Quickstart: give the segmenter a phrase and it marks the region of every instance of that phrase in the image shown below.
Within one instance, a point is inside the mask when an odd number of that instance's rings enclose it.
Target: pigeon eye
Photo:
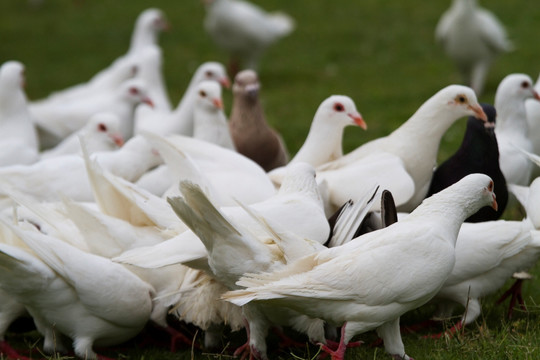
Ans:
[[[201,97],[206,97],[207,95],[205,91],[201,90],[200,89],[199,94]]]
[[[529,87],[529,83],[527,81],[523,81],[521,84],[521,86],[523,89],[527,89]]]
[[[338,112],[340,112],[344,111],[344,107],[341,103],[338,103],[334,104],[334,110]]]
[[[98,130],[102,132],[106,132],[107,130],[107,128],[105,124],[101,123],[99,123],[98,126]]]
[[[491,181],[488,187],[489,192],[490,191],[493,191],[494,189],[494,185],[493,181]]]
[[[457,100],[458,102],[462,104],[466,102],[466,97],[463,95],[458,95]]]
[[[206,70],[205,75],[207,78],[212,78],[214,75],[212,71],[207,71]]]
[[[139,90],[135,87],[131,87],[129,90],[130,94],[134,95],[138,95],[139,94]]]

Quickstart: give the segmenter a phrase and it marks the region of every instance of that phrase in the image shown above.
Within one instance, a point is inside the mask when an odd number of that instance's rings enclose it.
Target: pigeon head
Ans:
[[[135,105],[142,103],[144,103],[152,107],[154,106],[152,100],[148,97],[147,92],[147,87],[144,81],[137,78],[127,80],[123,83],[120,90],[124,98]]]
[[[534,90],[532,78],[525,74],[510,74],[505,77],[498,86],[495,97],[495,104],[496,108],[499,108],[498,104],[500,104],[506,101],[511,102],[523,102],[527,99],[535,99],[540,100],[540,95]]]
[[[333,95],[322,102],[317,111],[314,118],[314,122],[325,121],[329,121],[336,124],[341,124],[344,126],[353,125],[355,124],[365,130],[368,128],[361,115],[357,110],[354,102],[350,97],[341,95]]]
[[[205,62],[199,66],[195,73],[193,77],[195,83],[199,83],[206,80],[212,80],[217,82],[225,88],[230,88],[230,81],[227,75],[225,68],[221,63],[215,62]]]
[[[23,64],[17,61],[6,61],[0,68],[0,85],[4,87],[3,83],[11,89],[18,87],[23,88],[24,86],[25,78],[24,73],[25,69]]]
[[[97,138],[98,137],[104,138],[105,140],[115,144],[117,147],[121,147],[124,143],[124,139],[121,134],[120,127],[120,121],[119,117],[115,114],[106,112],[97,113],[90,117],[88,124],[89,131],[83,135],[87,137]]]
[[[236,95],[245,96],[251,98],[256,98],[260,89],[260,85],[257,74],[255,71],[249,69],[239,72],[235,77],[233,88],[233,94]]]
[[[196,101],[196,105],[209,111],[218,111],[223,109],[223,103],[221,93],[221,88],[220,84],[214,81],[205,81],[200,82],[197,88],[197,96]]]

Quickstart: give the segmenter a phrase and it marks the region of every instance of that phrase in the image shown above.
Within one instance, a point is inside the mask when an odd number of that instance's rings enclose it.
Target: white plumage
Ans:
[[[37,133],[30,113],[28,109],[28,104],[25,93],[23,89],[25,83],[24,70],[24,65],[17,61],[9,61],[2,64],[0,68],[0,166],[4,166],[16,164],[29,164],[33,163],[39,159],[38,150],[38,142]]]
[[[464,220],[481,207],[488,205],[496,206],[492,180],[484,175],[476,174],[468,176],[452,186],[426,200],[405,219],[383,229],[361,236],[346,244],[308,255],[273,273],[247,276],[236,284],[248,289],[226,293],[223,298],[238,305],[244,305],[253,300],[288,307],[312,317],[319,317],[337,325],[344,325],[339,349],[332,355],[337,359],[343,359],[346,345],[354,335],[377,328],[388,353],[409,360],[405,352],[399,329],[399,317],[404,313],[425,303],[436,294],[452,270],[454,263],[454,248],[459,229]]]
[[[424,199],[429,187],[436,161],[441,138],[448,128],[460,118],[471,114],[486,121],[486,116],[478,103],[474,91],[468,87],[457,85],[451,85],[442,89],[425,102],[406,122],[387,136],[370,141],[338,159],[327,163],[317,168],[318,179],[327,182],[331,204],[337,208],[350,198],[360,198],[365,188],[369,188],[376,184],[391,192],[400,211],[411,211]]]
[[[472,87],[478,95],[482,93],[489,68],[498,55],[505,52],[511,51],[513,47],[507,36],[505,29],[496,17],[489,11],[478,6],[476,0],[453,0],[452,5],[440,18],[435,31],[436,40],[443,46],[445,52],[456,65],[463,77],[466,84]]]
[[[530,181],[533,164],[519,149],[522,149],[528,152],[533,152],[533,145],[531,141],[525,104],[526,100],[534,98],[540,101],[540,97],[534,89],[531,78],[525,74],[510,74],[505,77],[499,85],[496,92],[494,105],[497,110],[497,124],[495,131],[499,148],[500,157],[499,159],[501,171],[502,171],[508,184],[528,185]]]
[[[165,111],[146,106],[139,106],[136,111],[135,116],[135,133],[140,133],[144,131],[155,133],[161,135],[180,134],[189,136],[193,136],[193,109],[197,91],[196,87],[201,81],[208,80],[213,80],[218,82],[225,87],[230,87],[230,82],[225,69],[222,64],[215,62],[205,62],[199,66],[193,75],[183,96],[176,107],[171,111]]]
[[[216,44],[230,54],[233,61],[241,61],[244,69],[256,69],[259,61],[265,50],[276,41],[292,32],[294,28],[294,22],[290,16],[280,12],[268,13],[256,5],[243,0],[209,0],[207,4],[207,12],[204,22],[204,27]],[[239,70],[237,65],[234,74]]]

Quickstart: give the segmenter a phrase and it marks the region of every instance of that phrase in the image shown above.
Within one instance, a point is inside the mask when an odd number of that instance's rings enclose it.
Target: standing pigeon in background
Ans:
[[[241,69],[257,69],[257,64],[265,50],[273,43],[292,32],[294,28],[294,20],[289,16],[281,12],[268,13],[257,6],[246,1],[236,0],[206,0],[207,13],[204,23],[204,27],[216,44],[230,54],[229,72],[232,77]]]
[[[488,104],[481,104],[482,108],[488,119],[486,123],[479,121],[474,116],[470,116],[467,123],[467,128],[461,145],[455,154],[445,161],[435,170],[427,196],[428,197],[436,193],[458,181],[465,176],[474,173],[482,173],[491,177],[494,181],[495,186],[494,191],[496,195],[498,204],[498,210],[496,211],[488,207],[484,207],[465,221],[470,222],[481,222],[499,219],[505,209],[508,199],[508,192],[505,178],[499,166],[499,153],[497,141],[495,134],[496,111],[494,107]]]
[[[30,164],[35,162],[39,159],[38,150],[38,142],[37,133],[35,128],[29,110],[26,95],[23,88],[25,83],[24,69],[24,65],[17,61],[6,61],[0,68],[0,166],[19,164]]]
[[[238,152],[246,156],[259,164],[267,172],[277,167],[283,166],[287,164],[289,156],[283,140],[280,135],[267,124],[259,98],[260,84],[256,72],[252,70],[245,70],[237,73],[233,86],[233,103],[229,120],[229,125],[232,137]]]
[[[474,89],[477,94],[482,93],[488,69],[497,56],[501,53],[511,51],[513,46],[507,38],[505,29],[494,15],[489,11],[478,6],[476,0],[453,0],[452,5],[441,17],[437,25],[435,33],[436,40],[443,46],[445,52],[456,65],[461,73],[466,83]]]

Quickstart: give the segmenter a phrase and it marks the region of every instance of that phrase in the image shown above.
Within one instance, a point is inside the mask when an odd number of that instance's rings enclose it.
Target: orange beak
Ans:
[[[360,114],[359,113],[355,113],[351,114],[349,112],[348,116],[352,118],[355,123],[364,130],[367,130],[367,125]]]
[[[498,209],[498,203],[497,203],[495,194],[493,194],[493,201],[491,205],[491,206],[496,212]]]
[[[213,105],[218,109],[222,110],[223,108],[223,102],[221,98],[214,98],[212,101]]]
[[[475,117],[482,120],[482,121],[487,122],[488,120],[487,116],[480,105],[469,105],[468,107],[475,113]]]

